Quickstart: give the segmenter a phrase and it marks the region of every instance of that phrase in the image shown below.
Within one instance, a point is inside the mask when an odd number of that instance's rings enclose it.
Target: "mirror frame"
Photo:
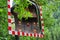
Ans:
[[[37,7],[35,8],[39,10],[36,12],[40,12],[36,14],[39,15],[38,18],[39,26],[41,27],[40,30],[41,28],[41,33],[37,34],[38,33],[29,33],[17,31],[12,29],[11,24],[11,9],[10,0],[8,0],[8,26],[9,34],[14,35],[25,36],[38,37],[43,38],[44,36],[44,24],[42,14],[42,6],[39,7],[34,3],[30,1],[32,3]],[[40,23],[41,23],[41,24],[40,25]]]

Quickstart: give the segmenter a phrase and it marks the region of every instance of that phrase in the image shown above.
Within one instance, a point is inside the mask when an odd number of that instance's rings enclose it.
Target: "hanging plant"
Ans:
[[[16,5],[14,11],[18,13],[18,17],[20,20],[24,17],[26,19],[28,19],[28,17],[34,17],[32,15],[27,8],[28,8],[28,6],[32,3],[29,3],[29,0],[17,0],[19,1],[15,0],[14,0],[15,4],[19,5],[17,7]]]

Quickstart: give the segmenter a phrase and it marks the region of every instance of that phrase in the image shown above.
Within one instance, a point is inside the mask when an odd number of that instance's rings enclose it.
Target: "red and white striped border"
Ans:
[[[10,0],[8,0],[8,26],[9,34],[22,36],[26,36],[37,37],[43,38],[44,34],[44,24],[42,14],[42,7],[40,5],[40,14],[41,18],[40,19],[42,28],[42,32],[43,34],[31,33],[22,32],[13,30],[11,26],[11,11]]]
[[[42,13],[42,7],[40,5],[40,19],[42,28],[42,32],[44,36],[44,23]]]

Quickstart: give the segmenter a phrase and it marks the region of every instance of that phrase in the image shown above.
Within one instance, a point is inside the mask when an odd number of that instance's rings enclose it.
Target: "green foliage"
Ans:
[[[39,5],[46,5],[48,2],[48,0],[35,0],[35,2]]]
[[[54,25],[55,22],[56,24],[56,19],[54,19],[53,15],[55,11],[57,15],[57,12],[56,12],[58,9],[60,1],[59,3],[55,1],[50,1],[48,4],[44,5],[42,5],[42,9],[43,13],[44,21],[46,27],[50,27]]]
[[[3,6],[6,6],[7,2],[7,0],[2,0],[4,1],[0,0],[0,7]],[[2,4],[3,4],[4,5],[2,5]]]
[[[12,36],[11,37],[8,33],[8,21],[7,8],[7,0],[0,0],[0,40],[6,40],[4,39],[9,40],[11,40]],[[14,39],[13,38],[13,40],[14,40]]]
[[[28,9],[26,12],[26,9],[30,3],[29,2],[28,4],[29,0],[20,0],[16,1],[18,0],[13,0],[16,2],[14,3],[18,5],[19,6],[15,6],[15,10],[14,11],[18,13],[18,18],[21,19],[23,18],[21,17],[25,17],[27,20],[28,17],[32,17],[32,13],[31,15]]]
[[[0,12],[3,12],[3,9],[0,8]]]

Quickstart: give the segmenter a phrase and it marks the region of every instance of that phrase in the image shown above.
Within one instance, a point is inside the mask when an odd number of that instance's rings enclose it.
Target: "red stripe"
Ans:
[[[30,35],[31,36],[32,36],[31,32]]]
[[[42,32],[44,32],[44,29],[42,29]]]
[[[41,33],[40,38],[43,38],[43,35]]]
[[[11,1],[9,0],[8,0],[9,2]]]
[[[30,24],[27,24],[27,27],[30,27]]]
[[[44,26],[44,24],[41,25]]]
[[[18,30],[18,36],[20,36],[20,32]]]
[[[28,36],[28,33],[26,33],[26,36]]]
[[[39,34],[36,35],[39,37]]]
[[[11,30],[11,28],[12,27],[8,26],[8,30]]]
[[[39,19],[42,21],[43,21],[43,19]]]
[[[8,5],[8,8],[10,8],[10,5]]]
[[[24,32],[22,32],[22,36],[24,36]]]
[[[42,13],[40,13],[40,16],[42,16]]]
[[[42,8],[40,8],[40,11],[42,11]]]
[[[8,15],[11,15],[11,12],[8,12]]]
[[[8,19],[8,22],[11,23],[11,19]]]
[[[36,33],[34,33],[34,37],[36,37]]]
[[[12,35],[15,35],[15,31],[12,31]]]

